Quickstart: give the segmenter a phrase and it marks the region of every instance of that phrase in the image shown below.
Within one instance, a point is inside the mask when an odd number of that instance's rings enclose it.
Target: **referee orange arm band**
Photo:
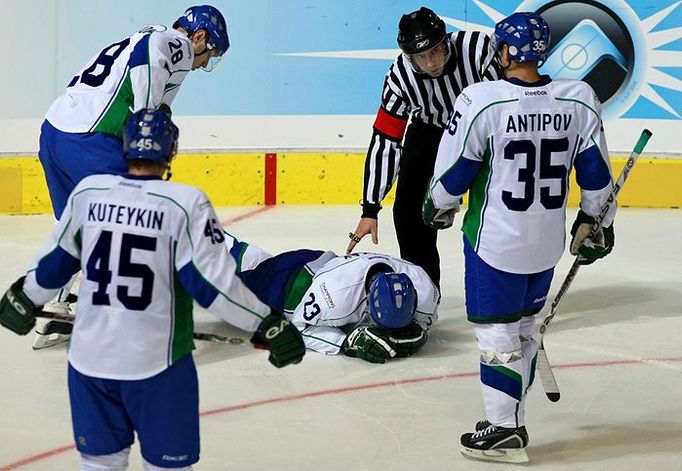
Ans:
[[[373,126],[378,131],[395,140],[402,140],[408,120],[390,115],[390,114],[380,107]]]

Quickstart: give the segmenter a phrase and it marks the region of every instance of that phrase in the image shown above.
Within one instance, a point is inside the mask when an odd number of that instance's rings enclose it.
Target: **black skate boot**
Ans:
[[[523,463],[528,462],[528,456],[525,449],[528,443],[528,435],[525,426],[517,428],[505,428],[496,426],[488,423],[486,427],[478,429],[479,426],[483,427],[485,421],[479,421],[476,425],[477,431],[473,433],[466,433],[461,436],[462,453],[466,456],[481,460],[517,463]]]
[[[477,422],[475,426],[475,431],[477,432],[486,428],[491,425],[489,421],[486,419],[485,419]]]

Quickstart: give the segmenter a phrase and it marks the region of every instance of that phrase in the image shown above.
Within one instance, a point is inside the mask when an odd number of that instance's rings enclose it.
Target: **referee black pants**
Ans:
[[[400,163],[395,202],[393,208],[394,222],[401,258],[422,267],[440,290],[440,262],[437,246],[437,231],[425,225],[422,218],[422,205],[429,180],[433,174],[436,156],[443,131],[441,128],[413,121],[408,128],[404,141]]]

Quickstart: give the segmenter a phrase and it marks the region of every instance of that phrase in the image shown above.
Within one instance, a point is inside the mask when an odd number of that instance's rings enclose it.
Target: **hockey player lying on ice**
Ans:
[[[227,244],[238,265],[237,273],[247,287],[265,303],[281,311],[301,331],[307,348],[325,354],[342,354],[375,363],[385,363],[388,359],[412,356],[426,343],[428,330],[436,320],[440,293],[422,268],[400,259],[377,253],[355,253],[347,255],[337,255],[330,251],[302,249],[286,252],[273,256],[254,246],[227,236]]]

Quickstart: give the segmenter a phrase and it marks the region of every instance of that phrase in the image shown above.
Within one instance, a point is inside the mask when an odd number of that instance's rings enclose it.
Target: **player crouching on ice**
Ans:
[[[436,321],[440,295],[439,291],[422,268],[401,259],[377,253],[356,253],[340,256],[330,251],[300,249],[271,256],[256,247],[234,239],[231,244],[229,234],[227,243],[238,265],[238,275],[261,300],[279,310],[301,331],[307,349],[326,354],[343,354],[375,363],[384,363],[390,359],[408,357],[420,350],[427,341],[429,328]]]
[[[205,232],[207,225],[216,226],[218,219],[208,197],[195,187],[161,180],[177,150],[178,129],[162,111],[144,108],[131,116],[124,131],[124,154],[129,166],[128,176],[92,175],[79,182],[68,199],[62,218],[37,258],[35,268],[15,282],[0,300],[0,324],[19,334],[26,335],[35,325],[35,313],[80,269],[84,273],[68,356],[68,382],[73,427],[83,469],[126,469],[131,445],[137,432],[146,469],[172,468],[187,470],[199,459],[199,402],[197,374],[193,359],[193,301],[235,326],[253,333],[252,343],[270,350],[269,362],[278,367],[300,362],[306,350],[299,331],[278,313],[260,301],[235,274],[235,263],[225,247],[221,229]]]

